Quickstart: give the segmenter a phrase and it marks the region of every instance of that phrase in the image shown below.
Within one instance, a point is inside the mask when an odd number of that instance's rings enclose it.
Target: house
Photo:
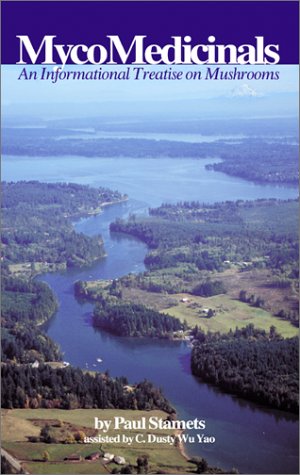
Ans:
[[[126,461],[124,457],[119,456],[115,456],[114,459],[113,459],[116,464],[121,465],[125,465],[126,463]]]
[[[123,390],[129,393],[133,392],[134,391],[134,387],[129,385],[125,385],[123,388],[125,389]]]
[[[181,301],[182,303],[186,303],[190,301],[189,300],[188,298],[182,298]]]
[[[95,460],[99,459],[101,454],[99,453],[101,452],[96,452],[92,453],[86,456],[85,459],[88,460]]]
[[[39,366],[39,361],[37,360],[35,360],[31,365],[32,368],[38,368]]]
[[[114,454],[108,453],[104,453],[103,460],[104,463],[108,463],[112,461],[113,461],[113,460],[115,456]]]
[[[78,462],[82,460],[82,457],[80,455],[76,454],[72,454],[70,455],[65,457],[64,460],[65,461]]]

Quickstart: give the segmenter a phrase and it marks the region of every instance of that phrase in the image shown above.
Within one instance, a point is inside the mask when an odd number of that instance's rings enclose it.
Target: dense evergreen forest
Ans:
[[[102,188],[96,189],[76,184],[42,183],[33,181],[29,182],[22,182],[13,183],[2,183],[3,194],[2,207],[3,222],[2,233],[3,264],[5,269],[10,263],[28,262],[32,264],[32,268],[34,272],[35,263],[45,263],[63,264],[69,267],[90,263],[104,255],[103,243],[101,236],[89,237],[75,232],[72,226],[72,219],[89,214],[100,212],[102,203],[117,201],[124,198],[121,194]]]
[[[74,131],[69,131],[46,127],[44,128],[4,128],[3,135],[3,153],[10,155],[43,156],[68,156],[72,155],[92,157],[108,157],[157,158],[161,157],[176,158],[192,158],[199,159],[213,157],[222,158],[222,163],[212,161],[208,167],[234,176],[238,176],[248,180],[265,183],[280,183],[298,185],[298,164],[296,139],[292,141],[285,140],[280,137],[268,139],[254,137],[248,138],[239,138],[239,140],[224,139],[211,142],[194,143],[165,140],[152,140],[141,138],[100,138],[96,136],[89,137],[84,131],[79,138],[74,137]],[[216,134],[215,128],[210,133]],[[285,160],[281,160],[284,154]]]
[[[296,413],[298,412],[298,399],[299,383],[298,379],[299,363],[299,343],[298,338],[282,339],[277,335],[274,327],[270,329],[269,334],[255,329],[251,324],[245,328],[225,335],[215,334],[206,335],[197,328],[193,332],[196,343],[193,347],[191,365],[193,374],[200,377],[205,381],[216,385],[224,390],[244,398],[279,409]]]
[[[158,338],[173,338],[173,333],[179,330],[185,329],[183,324],[177,319],[149,308],[143,305],[125,303],[121,301],[114,303],[109,303],[104,298],[101,302],[99,299],[94,311],[93,322],[94,326],[104,329],[120,336],[135,337],[142,337],[144,336]]]
[[[91,213],[99,212],[103,203],[121,200],[124,196],[104,188],[95,189],[75,184],[52,184],[33,181],[32,182],[3,183],[2,212],[2,325],[2,361],[15,361],[19,363],[26,363],[36,361],[54,361],[61,358],[58,348],[42,331],[39,326],[50,318],[57,308],[57,303],[51,289],[45,284],[30,279],[39,272],[41,266],[47,265],[49,270],[54,269],[56,265],[72,266],[91,262],[104,254],[103,244],[100,236],[92,238],[76,233],[73,229],[71,219]]]
[[[59,369],[53,369],[47,365],[42,365],[38,368],[33,368],[29,365],[12,365],[2,364],[2,384],[4,389],[2,393],[2,408],[58,408],[62,409],[95,408],[137,409],[145,410],[160,409],[169,413],[175,412],[158,388],[154,387],[149,381],[145,380],[129,388],[126,378],[112,378],[107,374],[90,374],[79,369],[70,367]]]
[[[144,241],[153,251],[146,256],[145,263],[149,268],[154,269],[169,267],[180,262],[193,263],[201,270],[221,270],[226,268],[226,262],[247,262],[256,267],[263,266],[285,271],[289,268],[291,276],[297,276],[298,247],[297,230],[297,213],[298,201],[258,200],[253,202],[228,202],[209,205],[195,202],[189,203],[179,203],[175,205],[163,205],[156,209],[150,209],[151,218],[137,218],[132,215],[128,221],[116,220],[110,227],[112,231],[125,232],[133,235]]]
[[[45,283],[17,278],[11,276],[3,275],[1,285],[1,290],[2,300],[1,304],[2,326],[2,361],[12,361],[20,363],[30,363],[36,360],[41,361],[54,361],[61,358],[59,350],[56,344],[42,332],[38,325],[47,321],[53,314],[57,308],[57,302],[51,290]]]
[[[57,310],[57,302],[53,294],[48,285],[42,282],[22,279],[4,275],[1,282],[2,298],[2,324],[7,327],[12,328],[18,323],[28,321],[37,324],[43,323]]]
[[[82,408],[111,408],[150,409],[158,408],[170,412],[174,411],[160,391],[147,381],[138,384],[129,390],[125,388],[128,383],[124,378],[112,379],[106,374],[89,374],[74,368],[53,368],[47,363],[61,360],[62,356],[56,344],[44,334],[40,326],[48,320],[57,309],[57,302],[50,288],[44,283],[32,279],[41,269],[40,264],[55,264],[48,269],[55,269],[56,263],[63,263],[67,266],[76,266],[90,263],[104,254],[101,236],[91,238],[75,232],[72,226],[72,220],[85,215],[99,213],[103,204],[120,201],[127,198],[119,193],[103,188],[94,189],[87,186],[72,184],[51,184],[32,181],[31,182],[3,183],[3,228],[2,239],[3,261],[2,297],[2,407],[7,408],[41,407],[48,408],[54,407],[67,409]],[[32,367],[32,363],[39,361],[39,368]]]
[[[72,219],[88,214],[99,212],[103,203],[118,201],[125,198],[117,192],[70,184],[49,184],[34,182],[3,183],[3,208],[4,228],[2,237],[4,260],[2,286],[2,325],[3,395],[2,407],[54,407],[65,408],[88,407],[107,407],[144,409],[163,408],[170,412],[171,408],[160,392],[147,382],[139,383],[132,392],[127,392],[124,388],[126,380],[115,380],[103,375],[92,376],[74,368],[54,369],[42,362],[59,360],[61,356],[58,348],[40,329],[38,325],[48,320],[57,308],[57,303],[50,289],[46,284],[28,279],[28,275],[19,277],[14,276],[11,264],[23,262],[31,263],[31,275],[35,274],[36,264],[40,261],[47,261],[51,263],[64,262],[69,266],[92,262],[95,258],[103,256],[103,247],[101,237],[91,238],[76,233],[72,228]],[[30,364],[36,360],[41,363],[39,368],[32,368]]]
[[[297,145],[276,142],[270,143],[263,140],[250,139],[237,146],[224,147],[218,156],[224,161],[205,166],[209,169],[223,172],[229,175],[236,176],[256,182],[281,184],[286,183],[292,184],[296,186],[299,178],[299,174],[295,160]],[[284,155],[285,160],[281,160]]]

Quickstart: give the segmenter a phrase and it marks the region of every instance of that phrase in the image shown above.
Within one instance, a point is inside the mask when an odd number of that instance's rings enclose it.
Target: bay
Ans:
[[[101,233],[104,238],[107,257],[87,268],[73,269],[63,273],[47,274],[38,278],[49,284],[57,296],[61,307],[48,324],[47,331],[50,337],[60,344],[66,360],[76,366],[110,372],[113,376],[126,375],[131,383],[147,378],[162,388],[165,394],[178,411],[178,417],[184,419],[206,419],[206,433],[216,438],[215,444],[205,446],[196,444],[188,445],[187,450],[190,455],[204,456],[210,464],[229,469],[234,466],[243,473],[298,473],[298,421],[296,416],[264,408],[225,394],[193,377],[190,372],[190,350],[185,343],[119,338],[93,328],[90,323],[92,304],[81,304],[74,298],[73,285],[77,279],[112,279],[131,272],[139,272],[144,270],[143,260],[147,250],[146,246],[136,239],[121,235],[109,234],[109,223],[117,217],[125,217],[132,213],[146,213],[149,206],[157,206],[163,202],[176,202],[180,200],[195,200],[210,202],[232,199],[281,198],[293,198],[297,196],[297,190],[293,188],[258,185],[220,173],[205,170],[205,163],[211,163],[212,159],[203,160],[155,159],[140,160],[127,158],[113,159],[104,159],[73,157],[39,158],[23,157],[5,157],[3,163],[3,180],[33,179],[52,182],[63,181],[105,186],[127,193],[130,201],[105,208],[102,214],[75,222],[76,230],[91,235]],[[102,363],[97,362],[97,358],[102,358]]]

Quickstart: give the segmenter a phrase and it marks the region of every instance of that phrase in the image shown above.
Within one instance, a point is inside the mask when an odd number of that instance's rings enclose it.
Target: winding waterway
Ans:
[[[104,239],[107,257],[87,268],[75,269],[62,273],[48,274],[38,277],[50,285],[59,300],[60,308],[48,325],[47,332],[51,338],[60,344],[65,359],[74,365],[102,371],[108,369],[111,375],[126,375],[131,383],[147,378],[162,388],[166,396],[177,409],[179,418],[190,419],[198,418],[206,420],[207,434],[216,437],[215,445],[190,444],[187,449],[190,454],[204,456],[210,464],[227,468],[236,467],[241,473],[298,473],[298,417],[281,412],[267,409],[222,393],[192,376],[190,372],[190,350],[185,343],[120,338],[95,329],[90,324],[91,304],[81,304],[74,298],[73,285],[77,279],[111,279],[125,274],[144,270],[143,260],[147,250],[145,245],[134,238],[109,233],[109,223],[117,217],[125,217],[130,213],[146,213],[148,206],[156,206],[165,201],[174,202],[181,200],[219,201],[229,199],[253,199],[266,197],[283,198],[297,197],[297,190],[290,188],[257,185],[205,169],[204,165],[213,160],[174,160],[168,159],[139,161],[135,159],[103,159],[72,157],[44,158],[16,157],[5,157],[3,164],[3,178],[7,180],[34,179],[45,181],[68,181],[109,187],[129,194],[130,198],[128,202],[105,208],[101,215],[81,220],[75,224],[76,230],[90,235],[101,233]],[[97,363],[97,358],[102,358],[102,363]]]

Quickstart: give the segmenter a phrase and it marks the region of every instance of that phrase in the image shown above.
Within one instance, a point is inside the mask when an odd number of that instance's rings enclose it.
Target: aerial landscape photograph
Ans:
[[[278,74],[278,80],[259,80],[163,81],[157,80],[41,81],[19,79],[20,66],[5,65],[2,72],[2,473],[63,474],[147,473],[174,474],[205,473],[298,474],[299,319],[298,152],[298,67],[287,64],[267,67]],[[34,65],[27,68],[40,74],[42,66]],[[233,67],[221,66],[225,78]],[[251,66],[252,71],[263,71],[266,66]],[[65,65],[66,72],[78,67]],[[164,66],[151,66],[154,71]]]

